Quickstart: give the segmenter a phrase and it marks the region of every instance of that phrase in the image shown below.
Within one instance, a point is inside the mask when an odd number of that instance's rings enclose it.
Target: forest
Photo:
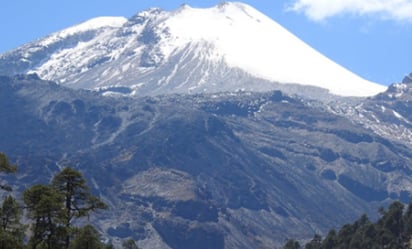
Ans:
[[[380,218],[375,222],[371,221],[366,215],[363,215],[353,223],[345,225],[338,230],[332,229],[328,232],[324,239],[320,235],[315,234],[312,240],[311,240],[303,246],[297,241],[293,239],[288,240],[283,248],[286,249],[367,249],[410,249],[412,245],[412,203],[406,206],[398,201],[394,201],[387,209],[379,208]]]
[[[103,242],[99,233],[96,228],[89,224],[79,227],[79,220],[83,218],[87,218],[91,213],[109,208],[106,204],[97,197],[92,194],[83,175],[78,171],[70,167],[66,167],[56,174],[48,185],[38,184],[30,187],[23,192],[21,201],[15,199],[12,195],[6,193],[13,190],[10,186],[4,184],[0,185],[0,189],[6,192],[2,201],[0,208],[0,249],[109,249],[114,248],[112,244]],[[4,174],[10,174],[17,172],[17,166],[11,164],[9,160],[5,154],[0,153],[0,172]],[[123,242],[123,249],[138,249],[136,243],[131,239]]]

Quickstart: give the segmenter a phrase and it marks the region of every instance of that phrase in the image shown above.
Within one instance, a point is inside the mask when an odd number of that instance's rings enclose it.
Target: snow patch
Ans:
[[[89,20],[77,25],[63,30],[55,33],[51,35],[45,39],[41,41],[40,46],[47,46],[57,41],[78,33],[85,32],[91,30],[95,30],[100,29],[106,27],[118,28],[122,26],[127,22],[127,18],[123,17],[98,17]]]
[[[397,112],[393,110],[392,111],[393,113],[396,118],[400,119],[404,119],[404,117]]]

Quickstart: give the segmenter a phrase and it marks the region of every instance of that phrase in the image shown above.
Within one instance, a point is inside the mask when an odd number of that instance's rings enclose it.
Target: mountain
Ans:
[[[371,96],[384,91],[385,87],[367,81],[346,70],[307,45],[271,19],[246,4],[234,2],[226,2],[207,9],[196,9],[184,4],[177,11],[167,12],[156,8],[141,12],[129,19],[118,17],[109,17],[93,19],[23,46],[0,56],[0,75],[10,75],[30,73],[37,73],[41,78],[76,88],[98,89],[142,96],[150,96],[173,93],[196,93],[244,90],[251,91],[268,91],[278,89],[290,93],[311,92],[306,89],[292,87],[286,83],[327,89],[330,93],[345,96]],[[317,90],[317,95],[325,93]]]
[[[412,146],[412,119],[411,110],[412,106],[410,102],[412,99],[412,85],[411,74],[404,77],[403,81],[401,82],[390,85],[387,90],[375,96],[366,99],[356,104],[342,105],[342,103],[331,102],[327,104],[329,109],[336,114],[341,114],[362,125],[366,128],[373,130],[375,133],[394,141]]]
[[[69,28],[0,55],[0,80],[0,151],[5,152],[19,167],[18,174],[1,178],[14,186],[16,196],[32,184],[48,183],[52,175],[64,166],[71,165],[85,175],[94,193],[110,205],[110,210],[89,217],[104,236],[119,247],[123,239],[133,237],[141,248],[165,249],[212,248],[220,249],[245,248],[278,248],[289,238],[305,239],[352,221],[364,213],[375,219],[378,208],[394,201],[412,202],[412,104],[412,74],[387,88],[362,79],[318,53],[272,20],[244,3],[223,3],[211,8],[197,9],[184,4],[176,11],[168,12],[154,8],[139,13],[128,19],[121,17],[100,17]]]
[[[151,97],[104,97],[98,92],[70,89],[52,82],[42,81],[35,75],[9,77],[0,77],[0,111],[5,118],[0,119],[0,149],[19,165],[19,174],[5,178],[18,193],[34,183],[47,183],[52,175],[62,166],[69,164],[83,172],[95,194],[109,204],[110,210],[91,217],[90,221],[96,224],[104,235],[116,242],[132,236],[142,248],[277,248],[288,238],[308,238],[353,220],[365,212],[375,218],[377,208],[398,198],[406,202],[412,201],[412,152],[407,145],[381,136],[343,113],[337,113],[321,103],[286,95],[279,91],[259,93],[247,92],[186,95],[166,95]],[[393,96],[400,103],[407,103],[408,91],[402,96]],[[377,97],[359,100],[364,103],[381,100]]]

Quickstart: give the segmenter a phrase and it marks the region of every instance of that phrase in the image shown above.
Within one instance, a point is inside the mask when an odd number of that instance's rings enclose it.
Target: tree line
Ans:
[[[97,230],[90,224],[80,227],[76,226],[76,221],[84,217],[87,217],[93,212],[109,208],[102,200],[92,194],[83,175],[78,171],[70,167],[66,167],[53,177],[50,184],[37,184],[24,191],[22,195],[22,204],[11,195],[4,196],[0,209],[0,249],[109,249],[114,248],[112,244],[103,243]],[[7,173],[13,173],[17,171],[17,166],[11,164],[5,154],[0,153],[0,172]],[[123,249],[139,249],[131,238],[123,243]],[[6,185],[0,185],[0,189],[7,191],[11,191],[11,187]],[[22,223],[24,213],[29,222]]]
[[[282,247],[285,249],[369,249],[408,249],[412,248],[412,203],[406,206],[399,201],[394,201],[385,211],[384,207],[379,210],[380,216],[376,222],[372,222],[366,215],[363,215],[353,223],[344,225],[338,232],[334,229],[330,230],[324,239],[316,233],[312,239],[302,247],[298,241],[291,239]]]

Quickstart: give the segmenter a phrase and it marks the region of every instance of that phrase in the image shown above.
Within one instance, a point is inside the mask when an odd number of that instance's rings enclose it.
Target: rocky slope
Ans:
[[[382,136],[400,143],[404,143],[409,146],[412,145],[412,120],[411,111],[412,84],[411,75],[409,75],[404,78],[402,82],[392,84],[386,91],[357,103],[355,101],[348,104],[341,101],[332,101],[328,103],[326,108],[336,114],[343,115]]]
[[[111,205],[111,209],[92,218],[104,234],[115,242],[128,237],[134,237],[142,248],[273,248],[282,244],[286,238],[305,238],[355,219],[362,213],[366,212],[373,216],[378,207],[395,199],[410,201],[412,192],[411,163],[412,154],[406,145],[379,135],[343,115],[338,115],[314,102],[286,95],[279,91],[260,93],[245,92],[191,95],[173,95],[138,98],[102,97],[99,93],[64,88],[54,83],[42,81],[33,76],[0,77],[0,111],[5,118],[0,119],[0,149],[21,166],[19,173],[6,179],[19,191],[34,183],[47,182],[60,166],[69,164],[84,172],[95,193]],[[406,91],[402,97],[394,97],[399,105],[408,103]],[[379,102],[381,97],[364,100],[364,106],[371,101]]]

